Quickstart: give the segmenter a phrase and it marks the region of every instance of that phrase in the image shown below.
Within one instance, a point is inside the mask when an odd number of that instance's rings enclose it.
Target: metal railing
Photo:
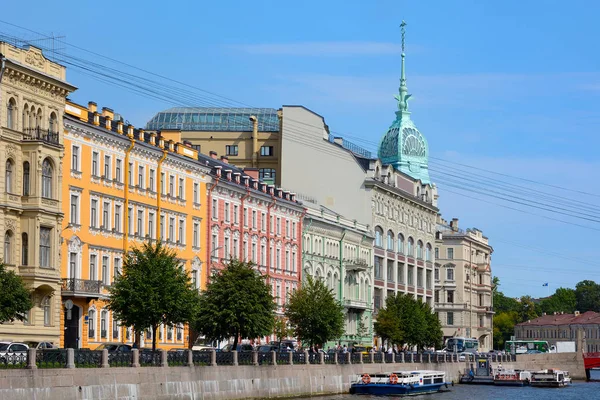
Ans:
[[[168,366],[187,366],[188,364],[188,356],[187,351],[183,350],[175,350],[167,352],[167,360]]]
[[[8,352],[4,353],[0,356],[0,369],[18,369],[27,368],[28,362],[28,352]]]
[[[132,364],[132,353],[128,352],[115,352],[108,354],[108,363],[110,367],[130,367]]]
[[[233,353],[231,352],[217,352],[216,355],[216,361],[217,365],[233,365]]]
[[[40,141],[51,144],[55,145],[59,145],[59,136],[58,132],[54,132],[47,129],[43,129],[38,127],[36,128],[28,128],[24,129],[23,134],[23,141]]]
[[[67,349],[50,349],[48,350],[36,350],[36,364],[38,368],[67,368]]]
[[[79,279],[66,278],[62,279],[62,283],[61,288],[63,292],[75,292],[88,293],[101,294],[102,281],[87,280]]]
[[[102,366],[102,351],[95,350],[81,349],[75,349],[74,352],[74,363],[76,368],[97,368]]]
[[[253,352],[243,351],[245,352],[239,352],[238,355],[238,365],[253,365]]]
[[[193,351],[192,354],[192,360],[194,365],[197,366],[207,366],[211,364],[211,352],[203,351]]]
[[[145,367],[156,367],[162,365],[162,360],[161,351],[144,350],[139,352],[139,362],[140,366]]]

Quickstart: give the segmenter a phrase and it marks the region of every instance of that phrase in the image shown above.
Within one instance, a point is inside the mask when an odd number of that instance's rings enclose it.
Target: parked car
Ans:
[[[24,343],[12,342],[0,342],[0,363],[7,364],[16,364],[21,363],[26,361],[27,350],[29,349],[28,345]]]
[[[258,356],[258,360],[259,364],[269,364],[271,360],[271,352],[274,351],[276,352],[280,350],[278,345],[268,344],[265,345],[261,345],[257,347]]]
[[[42,349],[57,349],[58,347],[53,344],[54,343],[48,342],[47,342],[25,341],[24,344],[27,344],[29,348],[34,348],[39,350]]]
[[[100,345],[94,350],[102,350],[106,349],[110,353],[124,353],[131,352],[132,348],[132,346],[127,344],[117,343],[105,343]]]
[[[238,344],[237,347],[237,351],[240,352],[250,352],[254,351],[254,347],[252,345],[248,344]],[[232,344],[228,344],[221,349],[221,352],[231,352],[233,347],[233,345]]]

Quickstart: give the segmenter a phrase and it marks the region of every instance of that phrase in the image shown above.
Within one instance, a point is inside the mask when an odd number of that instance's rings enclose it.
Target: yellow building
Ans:
[[[60,264],[59,241],[62,218],[62,205],[61,178],[63,153],[62,120],[66,96],[76,88],[66,82],[66,71],[64,67],[45,58],[41,50],[33,47],[21,48],[0,42],[0,183],[2,190],[0,196],[0,227],[4,242],[0,249],[0,257],[9,270],[14,271],[23,278],[31,294],[34,305],[26,317],[26,321],[0,324],[0,340],[31,341],[46,341],[58,343],[60,335],[60,322],[58,316],[60,308]]]
[[[192,107],[176,107],[158,113],[147,123],[146,129],[150,131],[160,131],[173,130],[180,131],[181,139],[185,142],[189,142],[193,148],[204,154],[214,153],[228,158],[229,162],[241,168],[255,168],[259,170],[259,179],[263,182],[280,185],[281,135],[280,111],[270,108],[214,108]]]
[[[62,299],[65,306],[60,319],[65,332],[61,339],[61,347],[94,348],[105,342],[133,342],[131,328],[122,327],[106,308],[107,290],[121,269],[124,251],[145,241],[159,239],[176,251],[197,288],[204,286],[202,269],[205,261],[202,240],[206,240],[205,218],[206,212],[204,201],[210,168],[197,161],[197,150],[127,125],[107,107],[100,114],[95,103],[90,102],[87,108],[70,102],[65,107],[64,130],[64,174],[62,190],[64,215],[61,250],[62,254]],[[160,326],[158,344],[164,348],[180,348],[188,346],[188,328]],[[142,346],[149,346],[151,332],[142,335]]]

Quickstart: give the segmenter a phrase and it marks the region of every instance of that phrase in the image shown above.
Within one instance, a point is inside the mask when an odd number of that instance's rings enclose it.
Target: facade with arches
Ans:
[[[353,343],[371,344],[373,339],[372,324],[373,297],[372,292],[373,286],[373,270],[372,263],[373,237],[368,226],[350,220],[324,207],[320,207],[315,204],[307,203],[307,213],[304,220],[302,251],[303,277],[311,276],[316,279],[321,279],[332,291],[337,299],[345,308],[345,333],[337,340],[325,345],[327,346],[344,345],[352,346]]]
[[[65,108],[64,127],[64,173],[62,190],[64,218],[62,226],[62,302],[70,300],[73,305],[71,310],[62,307],[60,319],[64,333],[61,337],[61,347],[94,348],[103,343],[112,342],[134,343],[132,328],[122,326],[107,308],[108,289],[121,272],[124,252],[147,241],[161,240],[166,246],[175,251],[182,265],[189,273],[196,288],[201,289],[206,283],[206,184],[211,181],[210,168],[198,161],[197,151],[185,145],[124,124],[123,120],[110,109],[104,107],[99,113],[95,103],[91,102],[86,107],[68,101]],[[157,345],[164,348],[187,348],[189,334],[187,326],[159,326]],[[149,346],[152,332],[143,332],[140,346]]]
[[[57,314],[61,307],[60,298],[60,258],[59,243],[62,219],[62,194],[61,190],[64,148],[62,139],[59,133],[62,129],[62,117],[67,95],[77,89],[66,81],[66,72],[64,67],[45,58],[40,49],[33,47],[21,48],[0,42],[0,184],[3,188],[0,203],[0,226],[4,242],[0,252],[0,258],[7,268],[21,276],[31,294],[34,306],[25,316],[25,321],[0,324],[0,340],[16,340],[46,341],[59,344],[61,324]]]

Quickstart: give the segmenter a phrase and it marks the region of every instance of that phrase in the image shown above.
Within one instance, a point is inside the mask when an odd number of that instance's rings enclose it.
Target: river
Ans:
[[[439,400],[508,400],[516,399],[533,400],[576,400],[600,398],[599,392],[600,386],[600,382],[575,382],[570,387],[562,388],[502,387],[475,385],[456,385],[450,388],[450,392],[439,393],[430,395],[411,396],[410,399]],[[318,397],[319,400],[377,400],[392,399],[397,400],[399,397],[358,396],[347,394],[342,395]]]

